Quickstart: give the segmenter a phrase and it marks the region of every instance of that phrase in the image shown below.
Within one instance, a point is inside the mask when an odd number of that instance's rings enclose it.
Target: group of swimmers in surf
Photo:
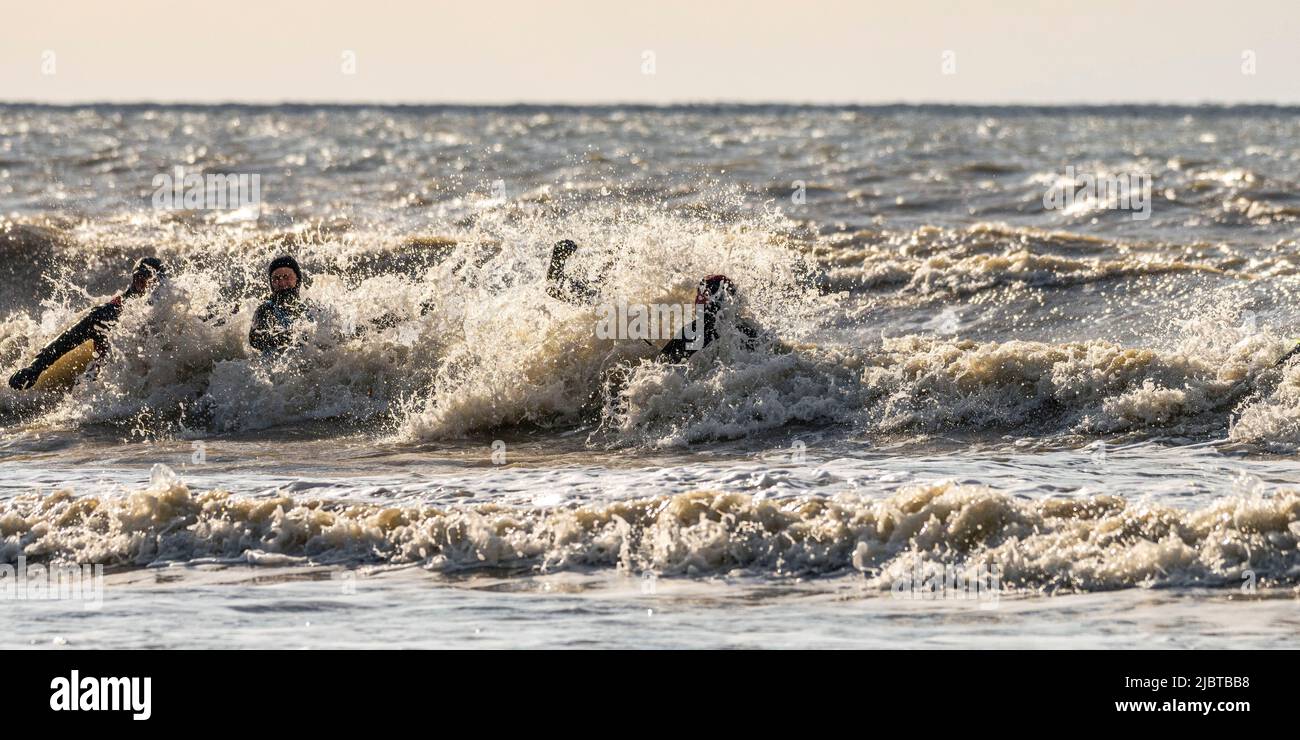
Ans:
[[[31,363],[10,376],[9,386],[17,391],[33,388],[42,374],[66,354],[89,341],[94,343],[94,357],[104,357],[109,348],[111,335],[127,302],[151,295],[168,274],[165,264],[156,257],[146,257],[134,263],[129,288],[106,303],[95,308],[38,353]],[[289,352],[298,342],[294,327],[311,313],[312,305],[303,295],[304,273],[295,258],[284,254],[271,261],[266,270],[270,293],[258,306],[254,314],[248,340],[251,347],[267,357],[277,357]],[[736,307],[738,295],[734,282],[724,275],[713,274],[700,279],[695,296],[696,315],[692,323],[682,327],[674,338],[658,351],[657,359],[669,363],[683,362],[733,328],[744,342],[752,346],[759,333],[752,322],[724,308]],[[572,276],[566,269],[566,262],[579,248],[572,240],[564,240],[554,245],[547,274],[547,292],[553,299],[575,305],[590,305],[598,299],[599,291],[588,283]]]

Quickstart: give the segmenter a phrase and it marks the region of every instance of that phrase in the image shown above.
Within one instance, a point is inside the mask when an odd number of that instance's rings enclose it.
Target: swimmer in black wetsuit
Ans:
[[[730,314],[736,307],[737,290],[733,282],[723,274],[707,275],[699,284],[695,300],[697,316],[692,324],[682,329],[659,353],[658,359],[672,363],[677,363],[687,360],[696,352],[707,346],[718,338],[720,328],[726,329],[719,321],[730,315],[732,326],[747,337],[746,343],[752,346],[758,337],[758,328],[748,319]]]
[[[720,273],[704,277],[699,283],[695,299],[696,317],[692,323],[682,328],[654,357],[654,361],[676,364],[686,362],[697,352],[703,349],[723,335],[737,332],[743,336],[742,342],[751,350],[757,346],[760,333],[758,326],[749,319],[736,314],[739,304],[736,285],[728,278]],[[620,414],[625,402],[620,393],[627,380],[627,367],[615,366],[605,372],[603,382],[604,414]]]
[[[547,273],[547,292],[551,297],[566,303],[579,304],[590,304],[597,296],[599,291],[587,283],[572,277],[565,270],[567,260],[577,251],[578,245],[571,240],[562,240],[553,246],[550,262]]]
[[[93,309],[79,321],[43,349],[29,365],[15,373],[9,380],[10,387],[16,390],[26,390],[32,387],[42,373],[67,353],[88,341],[94,341],[96,358],[105,356],[109,349],[109,334],[119,319],[126,301],[151,293],[166,273],[165,265],[157,257],[146,257],[137,261],[133,269],[131,285],[128,289],[108,302]]]
[[[295,324],[307,315],[314,305],[300,297],[304,273],[292,256],[281,256],[273,260],[268,267],[268,278],[272,294],[256,309],[249,335],[249,344],[267,356],[278,356],[295,345],[293,330]]]

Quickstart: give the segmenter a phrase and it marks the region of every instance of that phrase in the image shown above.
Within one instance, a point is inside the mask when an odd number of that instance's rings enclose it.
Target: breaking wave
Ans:
[[[1060,286],[1126,276],[1192,272],[1240,280],[1290,264],[1280,251],[1277,264],[1245,263],[1232,250],[1119,243],[1104,238],[989,224],[954,230],[929,227],[890,236],[865,232],[812,238],[775,211],[745,219],[685,215],[655,207],[622,204],[567,210],[528,204],[489,207],[473,217],[424,234],[366,230],[341,219],[286,230],[185,228],[155,250],[174,265],[174,278],[147,303],[127,304],[111,355],[66,395],[0,391],[0,421],[70,427],[103,423],[145,436],[243,432],[328,420],[404,442],[423,443],[514,427],[586,427],[593,445],[671,447],[756,436],[791,425],[833,425],[878,435],[1025,430],[1063,438],[1152,433],[1206,434],[1222,432],[1233,405],[1289,346],[1285,337],[1241,325],[1242,301],[1208,291],[1181,328],[1149,325],[1150,348],[1108,341],[989,341],[881,328],[879,340],[854,327],[876,320],[877,302],[859,300],[858,287],[894,283],[899,302],[966,295],[1003,284]],[[765,340],[752,349],[725,337],[684,367],[649,362],[657,350],[640,342],[596,338],[597,307],[558,303],[545,292],[545,269],[551,243],[568,236],[582,245],[570,268],[601,288],[601,303],[688,303],[699,275],[724,271],[741,287],[743,311],[764,329]],[[123,264],[145,252],[87,236],[68,224],[8,222],[0,248],[44,248],[58,268],[35,306],[25,304],[0,318],[0,374],[7,376],[95,300],[81,285],[112,289]],[[261,271],[273,254],[295,251],[311,276],[306,295],[322,309],[303,327],[303,349],[291,362],[267,362],[247,348],[248,320],[264,289]],[[1300,444],[1300,396],[1288,380],[1239,416],[1230,434],[1235,441]]]
[[[1230,249],[1203,245],[1175,245],[1132,243],[1070,233],[982,222],[964,229],[926,227],[906,232],[859,231],[831,236],[819,251],[827,265],[827,284],[835,290],[896,290],[907,296],[949,297],[970,295],[1003,286],[1066,287],[1114,279],[1184,273],[1244,275],[1242,268],[1269,269],[1261,265],[1252,265]]]
[[[391,507],[296,499],[284,494],[266,498],[237,498],[219,491],[195,493],[159,466],[150,487],[118,498],[80,498],[69,492],[20,496],[0,503],[0,562],[27,560],[135,567],[168,562],[340,564],[406,563],[445,573],[480,570],[540,573],[580,569],[617,569],[692,576],[750,573],[777,577],[862,573],[870,584],[885,590],[922,564],[997,567],[1003,588],[1046,592],[1177,585],[1236,586],[1248,572],[1265,587],[1300,584],[1300,498],[1293,491],[1230,496],[1193,511],[1131,502],[1106,495],[1080,499],[1022,500],[985,487],[944,482],[920,485],[883,499],[847,495],[770,500],[737,493],[705,491],[577,506],[522,509],[493,505]]]
[[[150,433],[186,430],[229,432],[291,425],[314,419],[343,419],[366,424],[399,423],[410,437],[449,436],[496,425],[572,422],[597,385],[593,379],[610,364],[653,354],[647,347],[594,338],[595,308],[561,304],[546,296],[544,276],[551,243],[565,236],[583,244],[570,269],[600,284],[604,303],[689,303],[699,275],[726,271],[743,289],[759,321],[781,324],[794,337],[809,329],[824,297],[805,279],[800,256],[769,237],[774,227],[764,222],[722,224],[666,214],[649,207],[590,208],[576,216],[548,216],[530,208],[494,210],[440,233],[424,235],[357,231],[338,225],[285,232],[234,234],[197,228],[156,251],[173,265],[174,278],[149,301],[127,304],[110,354],[67,395],[0,391],[0,418],[23,421],[38,413],[44,422],[60,425],[115,423]],[[0,322],[0,372],[7,376],[98,299],[80,289],[87,283],[112,291],[122,267],[141,252],[94,260],[95,245],[75,243],[65,249],[87,253],[82,274],[55,273],[38,307],[15,310]],[[305,296],[320,308],[303,330],[303,350],[290,363],[266,362],[247,347],[248,318],[265,290],[261,271],[272,256],[286,250],[296,253],[311,278]]]

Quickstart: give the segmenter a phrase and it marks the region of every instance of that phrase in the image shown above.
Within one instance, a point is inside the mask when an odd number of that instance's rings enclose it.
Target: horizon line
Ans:
[[[1129,108],[1202,109],[1264,108],[1287,109],[1300,107],[1300,102],[1228,101],[1173,102],[1169,101],[1057,102],[979,102],[933,101],[857,102],[690,100],[666,102],[627,101],[555,102],[526,101],[462,102],[372,101],[321,101],[299,100],[263,101],[218,100],[211,101],[107,100],[60,101],[0,100],[0,107],[80,108],[97,107],[233,107],[256,108],[292,107],[315,108],[329,107],[348,108],[568,108],[572,109],[593,108],[800,108],[849,109],[930,108],[969,109],[989,108],[1010,109],[1106,109]]]

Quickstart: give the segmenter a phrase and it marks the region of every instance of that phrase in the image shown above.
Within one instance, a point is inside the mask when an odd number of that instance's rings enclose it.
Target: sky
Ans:
[[[0,100],[14,102],[119,102],[666,103],[714,102],[1063,104],[1068,103],[1300,103],[1300,3],[1295,0],[1119,0],[1063,1],[817,0],[580,0],[530,1],[355,0],[178,2],[174,0],[58,0],[43,2],[0,0]]]

